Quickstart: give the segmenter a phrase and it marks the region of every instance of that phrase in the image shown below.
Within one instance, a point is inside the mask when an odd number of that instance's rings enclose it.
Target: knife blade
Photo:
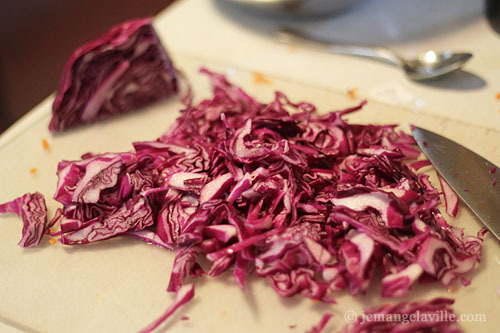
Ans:
[[[443,179],[448,183],[462,200],[486,226],[496,238],[500,240],[500,183],[495,187],[496,177],[500,178],[500,169],[492,163],[470,150],[459,144],[440,135],[424,129],[414,126],[412,129],[414,138],[419,146]]]

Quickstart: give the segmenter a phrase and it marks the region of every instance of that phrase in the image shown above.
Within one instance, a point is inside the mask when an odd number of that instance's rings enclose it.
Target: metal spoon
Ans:
[[[420,55],[414,59],[405,59],[387,48],[379,46],[371,46],[353,45],[323,40],[308,35],[292,28],[282,28],[276,31],[275,36],[278,41],[288,44],[301,45],[307,45],[321,50],[339,54],[354,55],[369,58],[391,64],[400,67],[411,80],[420,81],[438,78],[444,75],[459,69],[472,57],[472,53],[457,53],[449,51],[438,53],[434,51],[428,51]]]

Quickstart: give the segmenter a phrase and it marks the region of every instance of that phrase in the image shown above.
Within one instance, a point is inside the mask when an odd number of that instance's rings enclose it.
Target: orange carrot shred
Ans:
[[[448,292],[454,292],[458,289],[454,286],[452,284],[450,287],[449,285]]]
[[[50,150],[50,146],[48,142],[44,137],[42,140],[42,145],[44,149],[44,150],[48,151]]]
[[[314,303],[318,303],[321,301],[318,299],[312,299],[312,302]]]
[[[357,88],[353,88],[353,89],[348,90],[348,95],[350,99],[354,99],[356,98],[357,90],[358,90]]]
[[[37,172],[37,168],[31,168],[30,171],[31,174],[35,174]]]
[[[258,72],[254,72],[254,79],[255,83],[260,84],[272,84],[272,81],[265,77],[264,74]]]
[[[385,303],[381,306],[386,307],[387,307],[391,306],[391,303]]]
[[[295,46],[291,45],[293,46],[289,46],[288,51],[288,52],[292,54],[296,53],[296,49],[297,50]]]
[[[56,239],[52,238],[48,241],[52,244],[55,244],[57,242]]]
[[[500,100],[500,92],[495,95],[496,100]]]

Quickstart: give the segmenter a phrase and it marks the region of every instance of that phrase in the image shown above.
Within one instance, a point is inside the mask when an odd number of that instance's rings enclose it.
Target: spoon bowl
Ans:
[[[354,45],[345,43],[328,41],[313,37],[295,29],[287,28],[281,28],[276,31],[275,36],[277,40],[283,43],[297,45],[304,45],[332,53],[363,57],[391,64],[401,68],[410,79],[416,81],[421,81],[437,79],[450,73],[462,68],[467,61],[472,57],[472,53],[461,53],[448,51],[440,53],[433,51],[428,51],[413,59],[407,59],[384,47],[379,46]]]
[[[418,81],[435,79],[462,68],[465,63],[472,57],[472,53],[459,53],[447,51],[441,53],[437,53],[434,51],[427,51],[414,59],[408,60],[401,58],[402,67],[410,79]]]

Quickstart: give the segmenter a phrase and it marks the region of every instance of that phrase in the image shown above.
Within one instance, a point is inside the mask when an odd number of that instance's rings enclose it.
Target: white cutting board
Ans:
[[[0,331],[76,332],[136,332],[158,317],[173,299],[173,295],[165,292],[174,254],[134,239],[118,238],[84,246],[51,245],[46,237],[36,249],[23,249],[16,245],[21,236],[22,221],[14,215],[2,215],[0,221]],[[56,184],[56,164],[63,159],[78,159],[80,155],[89,151],[98,153],[130,150],[132,141],[152,140],[161,135],[178,115],[180,103],[172,100],[114,119],[53,136],[47,130],[52,99],[49,97],[0,137],[0,202],[8,201],[27,192],[39,191],[46,195],[50,218],[58,206],[52,199]],[[196,294],[194,299],[166,322],[159,331],[178,332],[303,332],[315,325],[327,310],[335,314],[325,332],[336,331],[345,325],[344,314],[348,311],[360,312],[362,308],[398,300],[379,298],[380,290],[378,283],[373,283],[368,295],[353,298],[344,292],[338,294],[337,305],[318,304],[300,296],[289,299],[280,298],[263,278],[250,277],[247,290],[240,291],[229,273],[217,278],[203,277],[195,280]],[[456,281],[457,291],[451,292],[439,284],[415,287],[404,300],[429,299],[436,296],[457,298],[454,308],[460,314],[485,314],[487,322],[464,322],[460,325],[465,331],[494,332],[500,325],[500,295],[495,291],[500,285],[500,247],[490,234],[484,244],[483,260],[469,277],[473,280],[471,286],[463,287]],[[323,112],[351,106],[359,102],[338,93],[271,77],[272,84],[255,83],[253,73],[200,62],[185,56],[174,61],[192,83],[197,100],[211,96],[207,79],[197,72],[201,65],[222,73],[261,101],[270,102],[275,88],[284,92],[293,100],[313,102]],[[467,146],[500,166],[500,153],[497,148],[500,136],[498,132],[370,101],[364,109],[350,116],[351,122],[372,123],[399,123],[406,131],[410,123],[439,132]],[[468,234],[474,234],[483,226],[461,205],[457,219],[449,222],[465,227]],[[45,151],[41,144],[43,137],[49,141],[50,151]],[[30,168],[38,168],[35,174],[30,173]],[[185,314],[190,320],[179,320]]]

